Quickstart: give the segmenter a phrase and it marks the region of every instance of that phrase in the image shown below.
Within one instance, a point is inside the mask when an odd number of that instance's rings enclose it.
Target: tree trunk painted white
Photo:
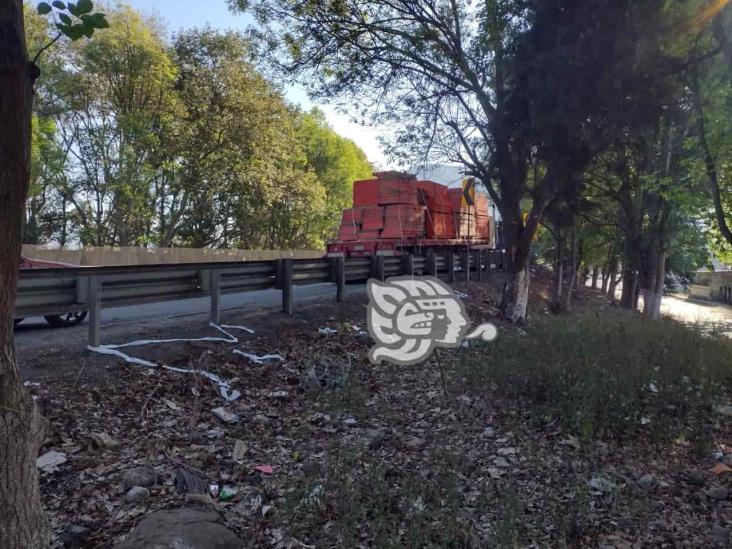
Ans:
[[[511,292],[511,300],[508,304],[505,310],[505,317],[513,322],[521,322],[526,320],[529,294],[530,270],[528,263],[524,269],[516,270],[513,274],[511,278],[509,291]]]

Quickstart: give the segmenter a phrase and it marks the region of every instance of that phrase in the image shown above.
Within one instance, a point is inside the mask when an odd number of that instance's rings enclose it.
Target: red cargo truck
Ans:
[[[391,171],[387,172],[375,172],[372,179],[355,181],[353,187],[353,207],[344,210],[338,239],[328,244],[327,253],[331,256],[350,256],[393,255],[432,248],[484,247],[489,248],[493,246],[493,223],[489,213],[489,198],[484,194],[476,193],[472,205],[464,201],[462,189],[451,189],[434,181],[419,180],[412,174]]]

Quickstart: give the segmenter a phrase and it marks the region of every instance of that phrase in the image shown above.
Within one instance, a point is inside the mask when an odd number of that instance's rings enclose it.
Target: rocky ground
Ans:
[[[239,342],[184,342],[125,348],[125,353],[181,368],[206,370],[226,380],[242,396],[226,403],[215,385],[201,376],[128,364],[114,358],[79,354],[79,374],[45,378],[33,388],[50,426],[42,454],[66,460],[41,472],[42,494],[54,532],[53,546],[111,547],[127,538],[127,547],[142,546],[129,537],[131,528],[156,510],[189,508],[185,517],[156,514],[136,535],[154,535],[189,524],[205,524],[196,530],[221,541],[220,547],[236,547],[235,535],[245,547],[489,546],[510,547],[729,547],[732,524],[732,429],[725,414],[714,427],[711,448],[701,455],[685,439],[662,445],[646,440],[579,440],[552,422],[530,421],[526,403],[511,400],[493,390],[471,386],[454,366],[460,352],[441,350],[434,361],[416,366],[368,365],[366,355],[371,340],[364,334],[365,300],[353,298],[346,306],[314,305],[291,319],[272,314],[258,318],[228,318],[227,322],[255,327],[255,334],[231,330]],[[458,283],[473,323],[495,318],[498,292],[491,284]],[[607,307],[600,295],[583,290],[578,306],[604,312]],[[546,286],[538,283],[534,289],[533,315],[545,315]],[[257,355],[278,354],[283,359],[253,360],[233,350]],[[81,362],[97,374],[84,374]],[[498,330],[524,330],[503,325]],[[216,524],[217,515],[228,530]]]

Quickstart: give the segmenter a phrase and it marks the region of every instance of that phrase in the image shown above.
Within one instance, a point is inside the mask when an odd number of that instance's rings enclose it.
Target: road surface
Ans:
[[[102,343],[108,342],[118,336],[122,337],[126,332],[137,331],[146,326],[158,328],[179,325],[182,318],[195,317],[205,326],[205,321],[210,311],[210,299],[206,297],[102,309],[101,317]],[[87,328],[88,320],[77,326],[69,328],[52,329],[42,317],[25,319],[15,329],[15,343],[19,354],[27,354],[53,347],[75,343],[82,347],[86,346]],[[245,293],[221,295],[221,313],[225,317],[227,311],[242,309],[278,309],[281,305],[281,292],[277,290],[265,290]],[[294,287],[294,300],[296,305],[314,301],[329,300],[335,299],[336,289],[334,284],[328,283]],[[364,292],[365,285],[348,286],[348,292]]]

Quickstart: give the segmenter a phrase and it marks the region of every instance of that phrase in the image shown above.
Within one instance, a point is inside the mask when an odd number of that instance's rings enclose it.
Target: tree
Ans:
[[[73,204],[82,242],[97,245],[118,245],[145,244],[149,239],[148,229],[154,212],[154,199],[149,192],[153,175],[149,160],[159,148],[160,132],[175,111],[175,99],[172,88],[175,76],[175,68],[170,58],[159,27],[155,20],[146,19],[130,8],[124,6],[110,12],[111,29],[96,40],[85,43],[70,44],[56,53],[64,59],[49,76],[41,94],[42,100],[41,111],[53,114],[65,150],[69,151],[66,185],[63,191]]]
[[[560,190],[564,181],[581,172],[592,157],[591,143],[595,131],[613,121],[608,112],[622,106],[637,113],[640,74],[653,67],[654,56],[628,63],[629,48],[643,42],[654,53],[655,19],[663,4],[659,0],[645,7],[630,1],[593,3],[563,0],[527,2],[490,0],[477,6],[468,1],[422,2],[385,0],[322,2],[315,0],[303,3],[290,0],[231,0],[233,9],[250,9],[265,27],[263,37],[268,45],[279,40],[275,55],[288,58],[285,68],[307,83],[312,93],[320,97],[357,99],[374,121],[392,121],[401,128],[395,142],[404,155],[436,156],[464,164],[466,173],[481,179],[502,214],[510,274],[504,293],[503,314],[516,321],[526,317],[530,247],[544,209]],[[530,183],[526,170],[535,159],[542,164],[541,177]],[[533,199],[525,225],[520,202],[528,193]]]
[[[712,200],[713,221],[718,236],[717,247],[723,252],[732,246],[732,222],[728,216],[732,206],[732,156],[729,151],[732,140],[732,125],[729,114],[729,106],[732,99],[732,46],[726,30],[732,17],[732,8],[727,8],[713,14],[714,18],[710,25],[701,28],[690,54],[691,59],[688,77],[695,127],[695,147],[697,154],[696,165],[691,167],[698,177],[706,178]],[[724,4],[719,3],[717,10]]]
[[[28,56],[25,38],[23,7],[21,0],[13,0],[0,3],[0,90],[0,164],[3,168],[0,172],[0,242],[0,461],[3,465],[0,480],[0,547],[11,549],[43,549],[48,545],[48,528],[40,502],[36,461],[44,433],[44,422],[34,401],[23,386],[17,366],[13,338],[13,320],[20,258],[23,211],[29,184],[31,153],[31,130],[33,87],[40,69]],[[76,5],[56,12],[61,21],[55,26],[58,30],[57,40],[64,36],[74,39],[92,35],[95,29],[107,27],[106,19],[102,13],[93,13],[92,1],[80,0]],[[37,7],[41,14],[52,12],[51,6],[43,2]]]

